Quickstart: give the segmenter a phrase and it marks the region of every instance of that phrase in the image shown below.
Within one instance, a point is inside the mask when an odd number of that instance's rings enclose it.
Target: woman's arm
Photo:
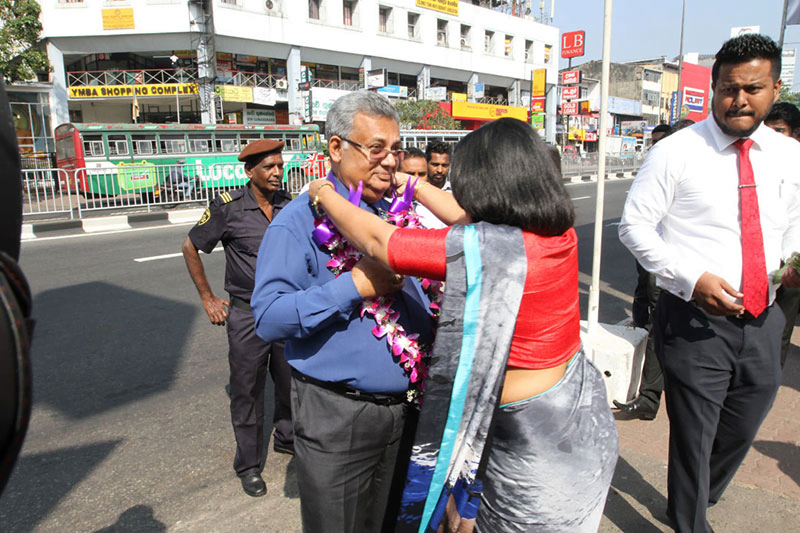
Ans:
[[[319,198],[319,204],[333,222],[340,233],[354,246],[366,255],[374,259],[389,269],[388,243],[391,236],[398,228],[384,221],[377,216],[355,206],[336,192],[332,185],[330,181],[323,179],[318,179],[311,182],[309,189],[309,198],[313,200]]]
[[[458,203],[450,192],[444,191],[426,182],[420,181],[417,185],[415,192],[414,198],[421,203],[427,208],[440,220],[449,226],[454,224],[465,225],[471,224],[472,221],[470,217]]]
[[[472,220],[458,203],[450,192],[444,191],[432,185],[425,181],[419,180],[416,185],[414,199],[420,202],[434,214],[439,220],[448,225],[455,225],[453,224],[466,225],[471,224]],[[402,194],[410,176],[402,172],[396,172],[394,178],[395,187],[398,195]]]

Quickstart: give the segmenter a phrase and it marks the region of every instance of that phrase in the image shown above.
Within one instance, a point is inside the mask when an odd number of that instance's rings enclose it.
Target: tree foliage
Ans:
[[[799,107],[800,107],[800,93],[791,93],[788,87],[782,87],[780,93],[778,102],[787,102]]]
[[[428,100],[421,100],[413,101],[409,100],[396,103],[395,106],[400,116],[400,129],[454,130],[461,129],[461,123],[449,115],[435,102]]]
[[[35,0],[0,0],[0,73],[6,82],[25,81],[36,79],[36,72],[50,72],[50,65],[45,52],[38,47],[42,26],[39,20],[40,6]]]

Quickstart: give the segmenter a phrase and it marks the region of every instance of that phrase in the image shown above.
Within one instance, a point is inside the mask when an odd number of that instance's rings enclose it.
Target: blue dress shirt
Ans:
[[[290,365],[303,374],[322,381],[341,382],[364,392],[390,394],[402,393],[408,389],[409,379],[399,363],[399,358],[392,355],[386,338],[376,338],[372,332],[375,322],[371,315],[360,316],[362,299],[355,286],[350,271],[336,277],[326,266],[331,252],[313,242],[314,214],[306,192],[296,198],[277,215],[266,231],[259,250],[251,305],[254,315],[257,334],[266,341],[286,340],[285,355]],[[396,299],[393,308],[400,313],[399,323],[410,333],[419,333],[421,343],[431,343],[432,323],[428,300],[416,278],[406,278],[403,290],[391,295]],[[338,193],[347,198],[345,186],[334,178],[334,184]],[[374,207],[386,209],[389,203],[382,199]],[[374,210],[362,201],[360,207],[367,210]]]

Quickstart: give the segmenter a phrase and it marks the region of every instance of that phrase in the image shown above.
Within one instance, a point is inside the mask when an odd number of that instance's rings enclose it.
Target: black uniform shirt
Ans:
[[[221,240],[226,254],[225,289],[230,295],[249,301],[253,290],[257,254],[269,221],[261,209],[248,183],[245,187],[222,193],[213,200],[198,222],[189,232],[189,237],[196,248],[209,254]],[[291,196],[286,190],[277,190],[274,197],[273,219],[281,209],[291,201]]]

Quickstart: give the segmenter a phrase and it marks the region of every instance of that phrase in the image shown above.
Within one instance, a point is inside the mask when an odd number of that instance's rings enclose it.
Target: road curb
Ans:
[[[181,224],[197,221],[206,208],[203,207],[166,212],[129,214],[131,215],[113,215],[83,219],[26,223],[22,224],[21,241],[28,241],[47,236],[84,233],[88,234],[109,231],[114,231],[166,224]]]
[[[585,175],[577,174],[579,175],[565,176],[561,178],[565,184],[575,183],[596,182],[598,177],[598,174],[591,174]],[[611,173],[606,174],[606,180],[608,181],[634,178],[636,174],[636,171],[627,171],[629,172]]]

